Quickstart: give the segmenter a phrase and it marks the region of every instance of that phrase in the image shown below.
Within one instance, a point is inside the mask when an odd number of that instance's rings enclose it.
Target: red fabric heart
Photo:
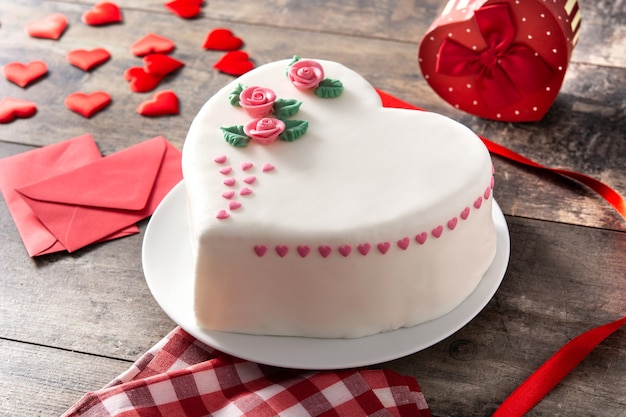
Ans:
[[[66,16],[60,13],[53,13],[40,20],[35,20],[26,24],[25,30],[31,37],[40,38],[51,39],[55,40],[59,39],[67,27],[68,22]]]
[[[4,97],[0,102],[0,123],[4,124],[9,123],[18,118],[28,118],[33,116],[37,111],[36,103],[26,100],[8,97]]]
[[[81,19],[85,24],[93,26],[98,26],[122,22],[122,14],[117,4],[110,2],[102,2],[97,4],[90,10],[83,13]]]
[[[10,62],[3,67],[3,74],[7,79],[23,88],[47,74],[48,68],[45,62],[40,60],[36,60],[25,64],[18,62]]]
[[[146,73],[158,75],[166,75],[184,66],[185,63],[171,57],[167,55],[161,54],[150,54],[143,57],[144,66],[143,68]]]
[[[213,50],[230,51],[239,49],[245,44],[241,38],[235,36],[231,30],[223,28],[217,28],[208,33],[203,44],[203,48]]]
[[[254,68],[254,63],[249,59],[249,55],[243,51],[230,51],[225,54],[214,64],[214,68],[229,75],[240,76]]]
[[[146,73],[143,67],[131,67],[124,72],[124,78],[129,82],[129,86],[131,91],[139,93],[140,92],[147,92],[152,90],[158,86],[164,75]]]
[[[202,2],[193,0],[175,0],[164,4],[165,7],[173,14],[186,19],[192,18],[198,16],[201,10],[201,6]]]
[[[111,56],[107,50],[103,48],[96,48],[91,50],[77,49],[71,51],[67,53],[66,57],[69,63],[85,71],[89,71],[109,60]]]
[[[148,100],[139,104],[136,110],[139,114],[149,117],[155,117],[169,115],[175,115],[179,114],[179,100],[176,94],[170,90],[165,90],[156,93]]]
[[[131,45],[130,50],[133,55],[140,57],[153,53],[161,53],[166,54],[172,52],[175,48],[175,43],[167,38],[151,33],[149,33]]]
[[[68,95],[65,99],[64,104],[71,110],[87,118],[91,117],[106,107],[111,103],[111,99],[110,95],[102,91],[96,91],[96,92],[89,94],[79,92]]]

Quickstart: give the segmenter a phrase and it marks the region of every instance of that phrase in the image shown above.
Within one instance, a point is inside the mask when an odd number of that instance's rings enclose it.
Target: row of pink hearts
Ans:
[[[484,200],[489,199],[493,186],[493,182],[485,191],[482,196],[480,196],[474,201],[473,206],[476,209],[480,209]],[[356,246],[357,250],[361,255],[366,256],[370,251],[373,246],[369,243],[363,243]],[[352,245],[347,244],[337,247],[337,251],[343,256],[346,257],[350,255],[353,249]],[[320,245],[317,250],[324,259],[332,253],[333,247],[326,245]],[[262,257],[267,253],[268,249],[267,245],[260,244],[253,247],[254,251],[258,257]],[[310,253],[311,247],[307,245],[297,245],[296,250],[303,259]],[[391,242],[385,241],[377,244],[376,247],[381,254],[386,254],[391,247]],[[274,248],[278,256],[282,257],[286,256],[290,248],[286,245],[278,245]],[[397,246],[403,250],[407,250],[411,241],[409,237],[404,237],[396,242]],[[423,232],[415,236],[415,240],[419,245],[423,245],[426,241],[428,237],[428,232]],[[444,231],[444,225],[439,225],[430,232],[434,238],[440,238]],[[447,228],[452,231],[457,227],[458,221],[458,217],[454,217],[446,223]],[[466,207],[459,216],[462,220],[466,220],[469,216],[470,212],[470,207]]]

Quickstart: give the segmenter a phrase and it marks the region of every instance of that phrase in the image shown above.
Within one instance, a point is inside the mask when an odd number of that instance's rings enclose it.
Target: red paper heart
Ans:
[[[89,94],[79,92],[68,95],[65,99],[64,104],[71,110],[87,118],[91,117],[106,107],[111,103],[111,99],[110,95],[102,91],[96,91],[96,92]]]
[[[240,76],[254,68],[254,63],[249,58],[248,53],[241,51],[230,51],[225,54],[214,64],[214,68],[229,75]]]
[[[223,28],[217,28],[208,33],[203,44],[203,48],[213,50],[230,51],[239,49],[245,44],[241,38],[235,36],[231,30]]]
[[[109,60],[111,56],[107,50],[103,48],[94,48],[96,49],[89,50],[79,49],[73,50],[67,53],[66,57],[69,63],[85,71],[89,71]]]
[[[112,2],[102,2],[97,4],[90,10],[83,13],[81,19],[85,24],[93,26],[98,26],[122,22],[122,14],[118,6]]]
[[[131,44],[130,50],[133,55],[140,57],[153,53],[161,53],[166,54],[172,52],[175,48],[175,43],[164,37],[151,33],[149,33],[140,39],[132,45]]]
[[[124,78],[129,82],[129,86],[132,92],[147,92],[152,90],[158,86],[164,75],[146,73],[143,67],[131,67],[124,72]]]
[[[136,110],[138,113],[144,116],[153,117],[169,115],[175,115],[179,114],[179,100],[176,94],[170,90],[165,90],[156,93],[148,100],[139,104]]]
[[[554,101],[561,86],[573,47],[574,32],[579,26],[573,27],[565,21],[572,21],[579,8],[572,9],[571,16],[561,19],[561,14],[565,12],[560,4],[558,19],[551,9],[558,7],[550,2],[517,2],[497,0],[467,1],[462,8],[451,9],[435,21],[420,43],[419,52],[419,64],[425,79],[437,94],[456,108],[481,117],[503,121],[536,121],[543,117]]]
[[[7,79],[23,88],[47,74],[48,68],[45,62],[40,60],[36,60],[25,64],[18,62],[10,62],[3,67],[3,74]]]
[[[17,118],[28,118],[33,116],[37,112],[37,108],[36,104],[30,101],[26,100],[8,97],[4,97],[0,102],[0,124],[10,123]]]
[[[185,63],[171,57],[167,55],[159,54],[148,54],[143,59],[144,65],[143,70],[149,74],[162,75],[166,75],[184,66]]]
[[[56,40],[60,38],[67,26],[68,22],[66,16],[60,13],[53,13],[40,20],[35,20],[27,23],[25,28],[30,37],[50,39]]]
[[[199,14],[201,10],[201,6],[202,2],[193,0],[176,0],[163,4],[171,13],[180,17],[188,19],[195,17]]]

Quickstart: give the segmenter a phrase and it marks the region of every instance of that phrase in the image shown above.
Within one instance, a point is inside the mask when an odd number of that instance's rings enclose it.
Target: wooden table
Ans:
[[[0,95],[36,101],[39,110],[35,117],[0,126],[0,157],[6,157],[90,132],[105,155],[161,134],[181,150],[189,124],[203,102],[232,78],[211,68],[222,53],[201,48],[206,33],[217,27],[228,27],[246,42],[245,49],[258,65],[296,55],[340,61],[358,71],[378,87],[419,106],[457,119],[478,133],[543,164],[577,171],[599,179],[626,195],[626,4],[579,0],[583,13],[582,31],[560,94],[544,120],[534,123],[504,123],[485,120],[457,111],[438,97],[425,82],[416,64],[417,45],[428,27],[444,6],[445,0],[396,0],[323,2],[210,0],[198,19],[184,20],[169,13],[158,0],[121,1],[124,23],[95,28],[81,23],[80,16],[95,2],[77,1],[0,0],[0,66],[12,61],[46,60],[50,71],[45,78],[24,90],[0,77]],[[484,310],[459,332],[421,352],[380,365],[416,377],[435,416],[489,416],[514,388],[567,341],[586,330],[626,315],[626,224],[607,203],[590,190],[570,180],[495,157],[496,176],[495,197],[506,215],[511,239],[510,265],[500,289]],[[0,205],[0,416],[58,416],[85,393],[109,382],[175,326],[152,298],[142,274],[141,247],[147,221],[140,222],[140,234],[66,253],[29,258],[5,204]],[[535,416],[626,416],[626,329],[620,329],[599,346],[529,414]],[[149,31],[172,39],[178,45],[172,56],[187,63],[181,71],[163,81],[162,87],[173,89],[181,99],[180,116],[145,119],[134,108],[149,95],[132,93],[122,75],[126,68],[142,64],[129,50],[130,45]],[[63,107],[65,95],[102,89],[112,95],[113,104],[89,120]],[[69,17],[69,27],[59,41],[30,38],[24,31],[25,23],[58,11]],[[106,47],[113,59],[89,74],[69,65],[64,56],[70,49]]]

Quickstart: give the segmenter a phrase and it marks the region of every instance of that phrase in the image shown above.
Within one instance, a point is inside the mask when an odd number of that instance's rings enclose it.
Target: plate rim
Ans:
[[[439,318],[414,326],[358,338],[336,339],[257,335],[206,330],[198,327],[189,317],[193,316],[193,293],[184,295],[190,296],[186,303],[171,302],[172,297],[168,297],[159,282],[163,265],[155,265],[154,259],[159,263],[164,257],[154,257],[154,251],[180,241],[175,239],[161,239],[161,228],[174,226],[179,238],[187,237],[187,241],[177,248],[181,251],[192,248],[186,218],[186,200],[183,180],[173,187],[157,207],[148,223],[142,245],[142,266],[146,282],[153,297],[166,314],[181,328],[202,342],[224,353],[247,360],[273,366],[312,370],[349,368],[372,365],[404,357],[430,347],[460,330],[478,315],[493,297],[505,276],[510,254],[510,238],[505,216],[494,198],[492,214],[496,228],[497,246],[494,260],[475,290],[457,307]],[[415,340],[421,333],[432,334],[427,340]],[[179,210],[183,212],[175,219],[169,212]],[[181,279],[193,280],[193,275]],[[174,222],[179,222],[181,227],[176,228]],[[468,309],[472,311],[466,315]]]

